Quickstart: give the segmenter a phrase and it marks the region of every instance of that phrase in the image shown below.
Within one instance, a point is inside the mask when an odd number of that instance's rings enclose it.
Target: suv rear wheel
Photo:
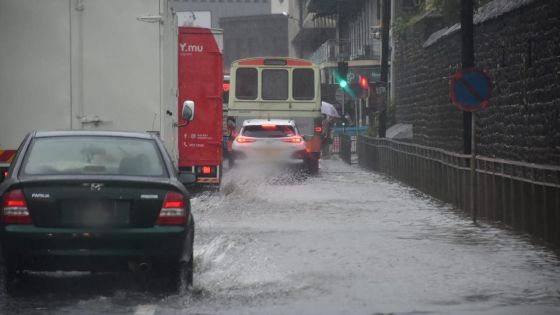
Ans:
[[[318,174],[319,170],[319,162],[318,158],[313,157],[309,157],[305,159],[305,164],[306,168],[309,173],[309,174],[314,175]]]

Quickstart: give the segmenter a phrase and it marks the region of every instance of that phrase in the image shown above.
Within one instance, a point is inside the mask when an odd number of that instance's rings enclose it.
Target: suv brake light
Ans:
[[[167,192],[164,200],[163,205],[156,223],[158,225],[184,225],[186,221],[187,213],[187,202],[182,194],[177,192]]]
[[[302,137],[297,136],[295,137],[287,138],[282,140],[283,142],[290,143],[302,143],[303,141]]]
[[[238,136],[235,140],[239,143],[253,143],[257,141],[254,139]]]
[[[28,210],[26,201],[22,189],[15,189],[8,192],[4,194],[2,203],[2,207],[1,220],[4,224],[31,224],[32,222],[31,217]]]

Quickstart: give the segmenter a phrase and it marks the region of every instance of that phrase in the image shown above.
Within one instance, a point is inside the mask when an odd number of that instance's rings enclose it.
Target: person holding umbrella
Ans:
[[[329,146],[332,142],[330,138],[330,130],[331,116],[336,118],[341,117],[335,107],[330,103],[323,101],[321,103],[321,110],[323,118],[322,121],[323,136],[322,139],[322,155],[326,157],[330,154]]]

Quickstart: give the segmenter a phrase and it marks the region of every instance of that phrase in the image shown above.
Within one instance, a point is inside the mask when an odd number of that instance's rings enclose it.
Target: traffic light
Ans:
[[[365,90],[369,88],[369,83],[367,77],[360,75],[359,76],[359,83],[362,89]]]
[[[360,84],[362,98],[367,98],[369,95],[369,85],[368,78],[365,76],[359,75],[359,86]]]
[[[347,77],[348,73],[348,63],[344,61],[340,61],[342,62],[338,62],[337,72],[338,74],[338,82],[340,87],[345,89],[348,85]]]

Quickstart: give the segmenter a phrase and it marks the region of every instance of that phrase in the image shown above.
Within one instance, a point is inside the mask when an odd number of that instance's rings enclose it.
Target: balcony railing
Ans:
[[[318,64],[329,62],[336,62],[342,60],[376,59],[380,59],[381,45],[380,41],[376,39],[370,39],[365,45],[357,46],[352,46],[350,40],[345,39],[338,41],[331,39],[323,43],[311,56],[312,61]]]
[[[347,40],[342,40],[338,41],[333,39],[330,39],[325,42],[312,54],[311,59],[313,62],[319,64],[327,62],[335,62],[339,60],[347,60],[350,56],[350,42]]]

